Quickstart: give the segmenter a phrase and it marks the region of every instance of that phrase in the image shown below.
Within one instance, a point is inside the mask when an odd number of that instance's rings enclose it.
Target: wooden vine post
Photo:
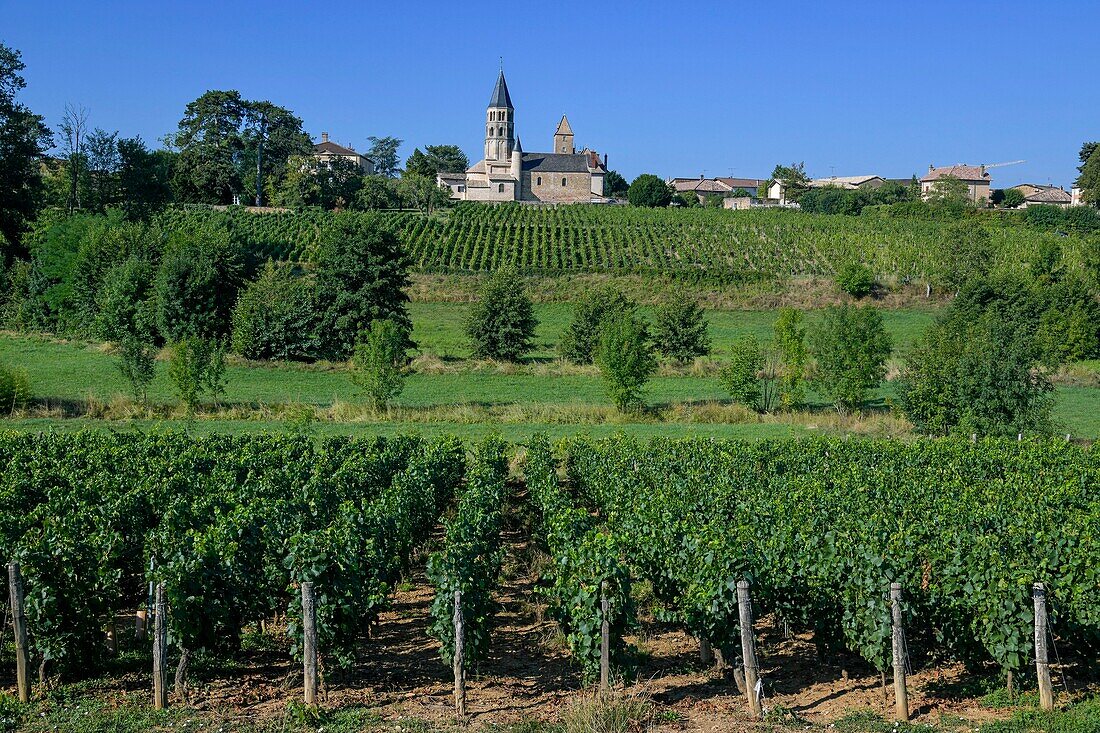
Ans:
[[[1034,614],[1035,620],[1035,656],[1041,709],[1052,710],[1054,706],[1053,690],[1051,680],[1048,656],[1047,640],[1048,636],[1048,618],[1046,604],[1046,593],[1044,583],[1035,583],[1033,587]]]
[[[303,633],[304,701],[306,705],[312,706],[317,704],[318,674],[316,615],[315,604],[312,582],[306,581],[301,583],[302,603]]]
[[[909,721],[909,710],[906,683],[906,668],[905,639],[901,606],[901,583],[890,583],[890,595],[892,614],[892,657],[897,720],[905,722]]]
[[[699,653],[701,665],[711,665],[714,657],[712,648],[709,639],[705,637],[701,637],[699,641]]]
[[[30,682],[28,660],[26,626],[24,613],[23,590],[20,567],[18,563],[12,562],[8,567],[10,597],[12,614],[16,662],[16,671],[19,700],[25,703],[29,701],[30,693]]]
[[[610,604],[607,594],[607,582],[602,580],[600,601],[601,607],[601,636],[600,659],[600,693],[607,693],[610,689],[610,626],[609,619]]]
[[[742,650],[744,669],[745,691],[747,696],[751,715],[754,719],[762,719],[762,710],[757,688],[759,684],[749,587],[748,581],[740,580],[737,584],[737,592]]]
[[[154,706],[157,710],[166,708],[168,699],[167,690],[167,619],[165,595],[165,583],[156,585],[154,609],[153,669],[153,688]]]
[[[466,696],[464,662],[464,617],[461,602],[461,590],[454,590],[454,622],[455,640],[453,664],[454,678],[454,697],[457,716],[460,720],[466,718]]]

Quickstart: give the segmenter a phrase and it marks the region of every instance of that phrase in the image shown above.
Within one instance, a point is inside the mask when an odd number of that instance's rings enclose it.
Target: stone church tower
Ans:
[[[503,71],[500,71],[486,114],[485,161],[499,161],[510,168],[514,142],[514,109],[510,98]]]
[[[554,134],[554,153],[559,154],[575,154],[574,139],[574,134],[567,118],[564,114]]]

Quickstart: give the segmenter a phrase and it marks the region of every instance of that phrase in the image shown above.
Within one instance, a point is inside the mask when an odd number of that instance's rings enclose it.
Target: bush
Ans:
[[[1025,198],[1022,192],[1014,188],[1012,189],[1008,189],[1003,192],[1000,203],[1005,208],[1015,208],[1024,203]]]
[[[813,332],[811,341],[815,360],[814,382],[840,412],[860,408],[866,401],[870,390],[878,387],[885,375],[886,361],[891,352],[891,342],[878,311],[869,306],[859,307],[844,305],[826,309],[820,323]]]
[[[490,277],[481,290],[478,301],[471,309],[465,325],[466,332],[472,342],[475,356],[480,357],[516,361],[530,351],[537,323],[533,313],[533,306],[525,291],[523,281],[513,269],[499,271]]]
[[[258,278],[244,288],[233,311],[232,347],[235,352],[249,359],[307,360],[317,358],[320,352],[320,342],[316,290],[308,279],[295,275],[289,266],[275,264],[269,261]]]
[[[0,414],[9,414],[22,407],[28,402],[30,395],[29,377],[25,371],[10,367],[0,362]]]
[[[946,435],[952,433],[1012,436],[1021,433],[1049,431],[1053,400],[1051,383],[1039,366],[1040,354],[1033,341],[995,311],[989,311],[975,321],[963,314],[955,313],[930,327],[915,345],[909,357],[899,385],[901,411],[919,432],[928,435]]]
[[[147,340],[143,340],[136,335],[125,335],[120,343],[118,366],[120,372],[130,385],[133,396],[144,403],[147,399],[148,387],[155,377],[156,347]]]
[[[132,257],[110,269],[105,278],[103,286],[99,293],[95,330],[99,338],[120,343],[130,337],[147,341],[152,339],[156,331],[156,321],[155,305],[152,296],[155,271],[152,263],[137,257]]]
[[[660,178],[652,174],[641,174],[631,183],[627,193],[627,199],[632,206],[643,207],[666,207],[671,203],[673,196],[673,189]]]
[[[168,374],[176,388],[178,396],[190,415],[194,413],[203,395],[208,395],[216,402],[225,392],[225,348],[222,342],[190,336],[181,339],[172,345]]]
[[[633,315],[637,309],[636,304],[611,285],[585,292],[576,304],[571,323],[562,334],[558,344],[559,352],[563,358],[578,364],[587,364],[593,361],[599,341],[600,332],[603,324],[608,319],[622,315]]]
[[[849,295],[858,299],[865,297],[871,293],[875,284],[874,275],[868,267],[858,262],[849,262],[842,265],[837,272],[835,280],[839,288]]]
[[[351,355],[360,334],[376,319],[389,319],[398,324],[406,334],[411,333],[412,325],[407,311],[408,257],[395,235],[372,220],[355,214],[341,213],[333,215],[321,236],[316,260],[317,270],[317,305],[321,320],[320,331],[322,357],[336,360],[346,359]]]
[[[719,373],[719,380],[734,401],[760,412],[770,412],[774,407],[777,399],[778,375],[774,359],[768,355],[752,334],[747,334],[735,341],[731,348],[731,359],[723,365]]]
[[[627,733],[631,731],[646,730],[653,715],[653,705],[646,697],[617,693],[600,693],[587,695],[571,704],[562,714],[563,733]]]
[[[387,319],[374,321],[361,336],[350,364],[352,382],[362,388],[376,410],[384,410],[389,402],[403,391],[405,376],[407,336],[396,323]]]
[[[602,328],[596,358],[596,362],[602,374],[608,394],[617,408],[624,412],[636,411],[644,406],[642,388],[656,370],[657,362],[645,322],[632,314],[618,315],[604,324]]]
[[[696,357],[708,355],[710,348],[710,339],[707,322],[700,305],[683,290],[679,290],[656,313],[655,333],[658,351],[680,363],[685,363]]]
[[[167,341],[178,341],[186,337],[215,338],[228,334],[232,311],[242,279],[243,266],[240,251],[229,240],[226,232],[205,229],[180,232],[171,243],[158,268],[155,286],[157,309],[157,325],[161,336]]]
[[[790,308],[782,308],[774,326],[775,344],[778,363],[778,392],[779,404],[785,409],[794,409],[800,406],[805,398],[805,374],[807,359],[806,332],[801,311]]]

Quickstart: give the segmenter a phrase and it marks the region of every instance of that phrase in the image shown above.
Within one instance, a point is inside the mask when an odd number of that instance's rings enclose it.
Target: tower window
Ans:
[[[564,187],[567,185],[567,182],[565,177],[564,176],[561,180],[561,186]]]
[[[502,127],[500,128],[498,128],[498,135],[503,137],[504,133],[504,131]]]
[[[536,179],[536,185],[541,186],[542,184],[542,180],[541,176],[538,176]]]
[[[505,186],[501,183],[502,184],[498,184],[498,193],[504,193]]]

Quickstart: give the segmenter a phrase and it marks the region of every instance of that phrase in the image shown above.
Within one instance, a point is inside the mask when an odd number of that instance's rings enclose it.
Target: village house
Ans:
[[[1020,209],[1035,205],[1050,205],[1065,208],[1073,205],[1072,194],[1059,187],[1051,185],[1031,184],[1026,183],[1014,186],[1010,190],[1018,190],[1024,197],[1024,203],[1020,205]]]
[[[515,130],[515,112],[502,70],[495,85],[486,113],[484,149],[484,158],[465,171],[440,173],[438,183],[449,188],[453,199],[502,202],[507,201],[558,203],[593,202],[600,203],[611,201],[604,194],[604,181],[607,171],[607,160],[588,148],[577,152],[574,143],[574,133],[567,118],[563,115],[553,135],[553,152],[524,152]]]
[[[1078,206],[1084,204],[1082,189],[1076,185],[1071,188],[1071,206]]]
[[[367,156],[357,152],[353,148],[340,145],[330,140],[328,132],[323,132],[321,142],[314,144],[313,149],[313,158],[323,165],[329,165],[334,159],[346,159],[358,166],[365,175],[373,175],[375,171],[374,162]]]
[[[886,179],[877,175],[863,175],[859,176],[833,176],[826,178],[812,179],[808,185],[812,188],[818,188],[833,187],[847,190],[870,189],[878,188],[886,183]]]
[[[751,197],[757,197],[761,188],[768,182],[763,179],[756,179],[725,177],[706,178],[701,175],[697,178],[672,178],[667,181],[678,193],[695,192],[700,203],[704,203],[708,197],[716,195],[727,198],[741,189]]]
[[[989,201],[991,188],[991,177],[984,165],[974,166],[961,164],[952,166],[940,167],[930,166],[927,174],[920,179],[922,197],[929,198],[933,192],[938,182],[945,178],[954,178],[965,184],[967,189],[967,198],[971,203],[982,204]]]

